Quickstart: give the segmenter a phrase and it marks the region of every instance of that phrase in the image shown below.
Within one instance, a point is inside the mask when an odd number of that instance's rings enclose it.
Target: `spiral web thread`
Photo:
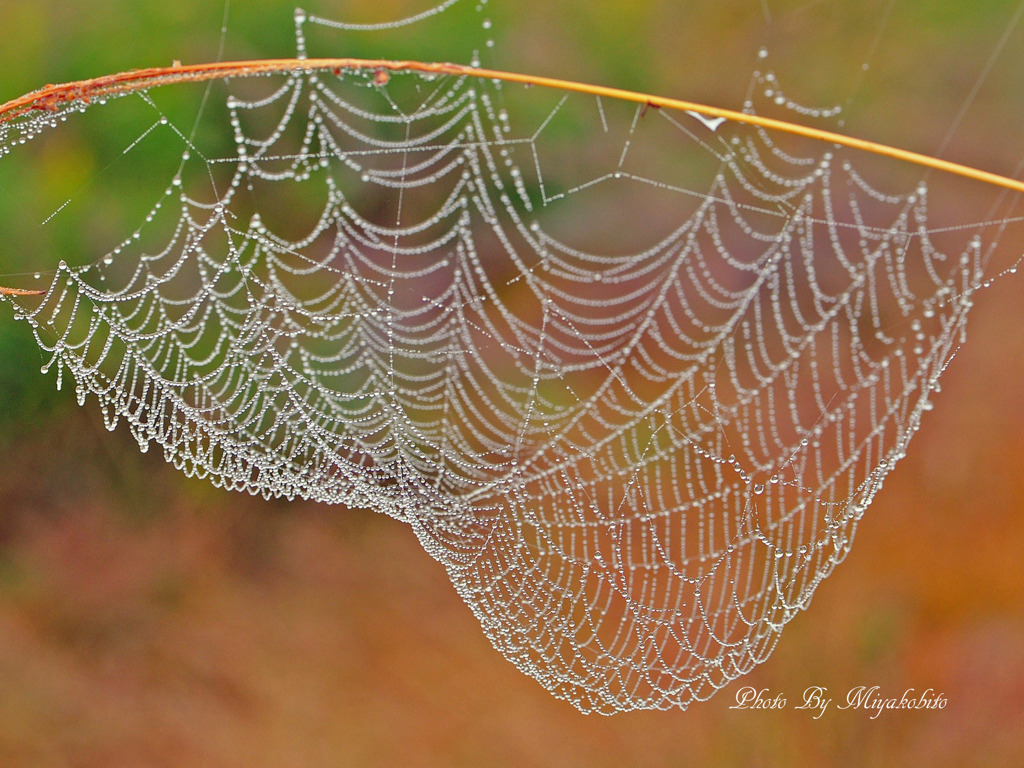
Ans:
[[[430,555],[442,563],[494,646],[519,668],[585,712],[680,707],[705,698],[770,655],[781,630],[849,550],[858,520],[905,449],[962,334],[985,254],[977,236],[940,251],[928,223],[926,186],[902,197],[878,193],[855,171],[856,153],[800,142],[784,146],[762,130],[628,108],[620,153],[603,175],[558,189],[538,147],[567,107],[563,98],[529,126],[518,129],[502,106],[510,88],[459,78],[357,71],[311,72],[227,83],[224,104],[235,140],[232,154],[202,155],[187,141],[179,171],[139,231],[90,265],[61,268],[43,299],[5,296],[52,357],[48,366],[72,374],[80,403],[95,394],[110,429],[123,420],[144,449],[156,442],[175,467],[229,489],[376,509],[410,525]],[[622,191],[652,189],[682,214],[656,242],[626,253],[590,252],[561,241],[540,224],[541,214],[600,184]],[[667,167],[662,176],[631,171],[629,152],[655,122],[714,164],[702,190]],[[74,102],[0,126],[0,153],[6,153],[90,104]],[[614,133],[614,106],[573,95],[606,134]],[[318,201],[319,215],[297,233],[287,211],[291,200]],[[759,73],[748,109],[781,99],[772,75]],[[788,105],[812,121],[835,116]]]

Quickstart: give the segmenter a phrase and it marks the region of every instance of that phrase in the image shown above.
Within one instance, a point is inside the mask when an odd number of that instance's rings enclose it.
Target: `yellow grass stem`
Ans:
[[[975,168],[879,143],[785,121],[677,99],[560,79],[453,64],[397,60],[343,58],[316,58],[312,59],[271,59],[186,65],[176,63],[169,67],[153,67],[63,84],[51,85],[0,105],[0,122],[10,121],[33,110],[55,111],[63,104],[78,100],[89,100],[146,89],[161,85],[258,74],[313,70],[350,70],[411,71],[513,82],[633,102],[654,107],[686,111],[791,134],[889,157],[1019,192],[1024,192],[1024,182]]]

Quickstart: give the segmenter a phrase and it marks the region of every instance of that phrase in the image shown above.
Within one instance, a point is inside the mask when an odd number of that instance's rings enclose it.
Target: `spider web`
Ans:
[[[80,404],[94,394],[110,429],[124,421],[144,451],[155,442],[177,468],[228,489],[375,509],[407,523],[446,572],[496,648],[523,671],[585,712],[680,707],[707,697],[769,656],[783,628],[848,552],[860,517],[906,448],[962,336],[974,291],[982,284],[987,245],[967,228],[944,232],[929,226],[927,185],[900,196],[876,190],[856,169],[856,154],[743,127],[575,96],[522,91],[468,78],[346,70],[301,72],[228,81],[207,115],[234,135],[230,147],[202,147],[161,112],[156,91],[136,96],[185,147],[176,171],[141,227],[91,264],[61,267],[43,299],[6,297],[52,357],[44,369],[71,373]],[[586,244],[588,229],[602,230],[602,195],[669,212],[670,226],[647,229],[618,203],[617,236],[601,248]],[[91,105],[75,102],[0,126],[0,155]],[[602,167],[563,168],[553,145],[581,119],[593,127]],[[758,73],[746,109],[794,111],[804,120],[832,121],[837,113],[791,104],[771,73]],[[592,203],[598,212],[563,233],[549,210]],[[643,143],[659,131],[673,136],[680,159],[644,157]]]

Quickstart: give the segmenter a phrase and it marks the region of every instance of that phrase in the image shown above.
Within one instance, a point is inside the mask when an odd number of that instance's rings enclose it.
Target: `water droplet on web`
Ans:
[[[688,109],[687,113],[699,121],[712,132],[716,132],[721,125],[726,122],[726,118],[722,117],[713,117],[694,111],[689,111]]]

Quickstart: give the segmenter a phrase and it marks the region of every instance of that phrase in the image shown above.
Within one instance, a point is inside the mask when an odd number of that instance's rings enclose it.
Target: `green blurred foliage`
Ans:
[[[53,409],[62,410],[67,404],[61,405],[50,391],[50,387],[40,379],[39,368],[45,360],[26,328],[11,322],[9,310],[3,308],[4,317],[0,324],[0,400],[0,450],[7,448],[37,425],[45,425],[58,414]]]

